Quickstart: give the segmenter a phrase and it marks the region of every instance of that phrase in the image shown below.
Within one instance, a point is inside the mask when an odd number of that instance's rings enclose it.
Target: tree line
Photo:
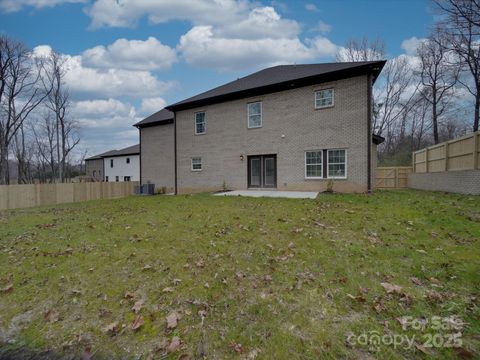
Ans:
[[[12,165],[16,171],[16,182],[21,183],[46,182],[64,182],[74,174],[75,167],[72,157],[72,151],[78,144],[80,139],[77,125],[70,114],[71,104],[68,91],[64,81],[66,70],[65,61],[60,55],[52,51],[45,54],[34,54],[22,43],[3,34],[0,38],[0,184],[9,184],[11,180]]]
[[[374,93],[373,128],[375,133],[387,139],[379,149],[380,163],[386,165],[410,165],[412,152],[430,145],[439,143],[470,132],[479,130],[480,102],[480,0],[433,0],[432,4],[437,12],[437,20],[427,38],[419,41],[415,56],[401,56],[388,60],[375,86]],[[368,61],[387,59],[385,44],[381,39],[370,40],[365,38],[349,40],[337,54],[337,61]]]

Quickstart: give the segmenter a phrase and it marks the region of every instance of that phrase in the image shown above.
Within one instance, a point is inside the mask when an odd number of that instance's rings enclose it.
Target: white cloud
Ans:
[[[163,98],[157,97],[155,98],[148,98],[142,99],[141,105],[139,110],[139,114],[146,116],[148,116],[162,109],[167,105],[165,100]]]
[[[331,31],[332,27],[331,25],[324,22],[325,21],[320,20],[317,24],[312,30],[315,31],[322,33],[327,33]]]
[[[5,12],[15,12],[20,10],[24,7],[33,7],[38,9],[45,7],[52,7],[66,3],[85,3],[89,0],[0,0],[0,9]]]
[[[234,70],[299,62],[312,60],[318,57],[334,55],[337,47],[326,38],[318,37],[307,41],[308,45],[304,44],[298,38],[286,39],[276,39],[268,38],[252,40],[224,38],[215,36],[211,26],[196,26],[180,38],[179,50],[188,63],[203,67],[210,67],[222,70]]]
[[[85,65],[93,67],[114,68],[137,70],[169,69],[176,60],[176,54],[175,50],[163,44],[154,37],[149,37],[146,41],[136,40],[119,39],[107,46],[98,46],[85,50],[82,54],[82,60]]]
[[[305,3],[305,9],[312,12],[318,12],[319,10],[316,5],[311,3],[307,3],[306,5]]]
[[[174,1],[168,0],[97,0],[85,11],[91,18],[91,27],[96,28],[105,26],[116,27],[133,27],[139,19],[145,16],[153,23],[159,23],[171,20],[187,20],[197,24],[211,24],[216,25],[222,23],[232,23],[238,20],[238,16],[249,9],[250,5],[246,0],[237,1],[233,0],[178,0]]]
[[[404,49],[407,55],[416,56],[418,47],[421,46],[419,45],[427,39],[423,38],[412,37],[403,41],[401,45],[402,49]]]

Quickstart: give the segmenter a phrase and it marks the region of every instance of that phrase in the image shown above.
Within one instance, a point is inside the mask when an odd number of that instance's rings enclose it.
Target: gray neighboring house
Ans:
[[[119,182],[128,181],[139,181],[140,175],[140,164],[139,160],[140,156],[140,145],[138,144],[118,150],[112,150],[85,159],[86,171],[86,175],[90,177],[95,181]]]
[[[339,192],[366,192],[372,190],[376,163],[376,147],[384,139],[372,134],[372,87],[386,61],[369,62],[285,65],[268,68],[171,105],[136,124],[140,132],[141,162],[141,183],[152,182],[157,188],[164,187],[170,192],[187,193],[227,189],[263,189],[323,191],[330,187]]]

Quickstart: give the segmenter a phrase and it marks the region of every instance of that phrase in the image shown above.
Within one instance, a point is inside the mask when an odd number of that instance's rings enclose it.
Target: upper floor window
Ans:
[[[334,105],[334,90],[332,89],[327,89],[323,90],[320,90],[315,92],[315,108],[318,109],[335,106]]]
[[[248,128],[257,128],[262,127],[262,103],[260,102],[257,102],[253,103],[249,103],[248,106]]]
[[[114,166],[114,160],[112,159],[110,159],[110,167],[113,168]]]
[[[205,112],[198,112],[196,113],[195,114],[195,135],[207,133],[206,132],[206,121]]]
[[[191,170],[194,171],[201,171],[202,169],[202,161],[201,157],[195,157],[191,159]]]
[[[328,178],[346,178],[346,150],[342,149],[337,150],[328,150]]]
[[[126,163],[129,164],[130,164],[130,158],[126,158]]]
[[[322,178],[323,176],[322,154],[322,150],[317,150],[315,151],[309,151],[305,152],[305,169],[306,175],[305,173],[306,178]]]

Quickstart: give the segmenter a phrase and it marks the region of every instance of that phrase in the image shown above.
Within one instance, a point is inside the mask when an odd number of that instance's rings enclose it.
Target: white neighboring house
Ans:
[[[140,181],[140,157],[139,144],[119,150],[107,153],[103,158],[104,174],[104,181],[109,182],[139,181]]]

